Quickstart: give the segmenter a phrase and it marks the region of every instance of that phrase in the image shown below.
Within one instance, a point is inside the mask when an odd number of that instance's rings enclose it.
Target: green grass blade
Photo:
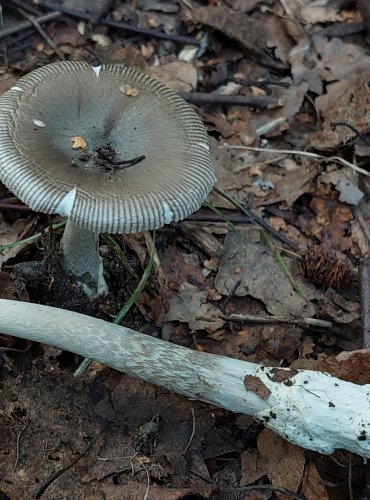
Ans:
[[[130,275],[137,279],[138,277],[137,273],[135,271],[132,267],[128,262],[127,258],[120,246],[109,234],[105,233],[104,233],[102,234],[101,235],[102,239],[114,250],[123,267],[128,271]]]
[[[206,201],[204,201],[202,205],[211,210],[228,224],[235,233],[238,240],[243,250],[244,256],[246,253],[246,248],[243,240],[238,229],[236,227],[224,213],[210,202]]]
[[[265,242],[268,247],[272,252],[280,268],[289,281],[294,290],[303,298],[306,299],[305,293],[295,280],[283,258],[280,254],[276,249],[274,244],[272,240],[267,232],[267,229],[260,226],[261,234]],[[245,214],[250,219],[253,224],[259,225],[257,220],[253,217],[253,214],[244,207],[239,202],[219,188],[215,187],[214,190],[215,192],[224,198]]]
[[[136,288],[122,308],[113,321],[114,324],[120,324],[123,319],[135,302],[140,296],[144,289],[147,283],[149,277],[152,271],[153,267],[155,252],[155,231],[153,231],[152,242],[152,247],[148,261],[145,268],[142,276]],[[85,358],[78,367],[75,371],[73,375],[75,378],[80,376],[91,363],[92,359]],[[122,249],[117,245],[120,250]]]
[[[46,229],[39,232],[31,236],[24,239],[15,241],[6,245],[0,245],[0,252],[16,247],[18,245],[26,243],[31,243],[35,241],[41,237],[45,232]],[[55,230],[60,228],[66,225],[66,221],[61,221],[63,222],[56,223],[51,226],[52,229]]]

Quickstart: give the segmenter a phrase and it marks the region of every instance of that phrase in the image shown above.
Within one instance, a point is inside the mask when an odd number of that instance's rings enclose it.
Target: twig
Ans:
[[[367,348],[370,347],[370,257],[366,257],[361,263],[360,274],[360,288],[361,304],[362,320],[363,342],[363,348]]]
[[[283,106],[284,102],[279,98],[267,96],[242,96],[244,95],[229,96],[211,93],[191,92],[179,92],[179,95],[189,102],[200,104],[204,104],[237,105],[250,106],[262,109],[272,109]]]
[[[283,243],[287,244],[293,251],[298,252],[300,248],[296,244],[292,242],[282,234],[273,228],[270,224],[250,210],[241,205],[240,203],[232,199],[229,195],[218,188],[214,186],[214,191],[218,194],[226,199],[245,213],[250,219],[252,221],[256,223],[262,227],[277,239]]]
[[[91,440],[91,441],[82,453],[79,454],[72,462],[53,474],[37,491],[34,495],[34,498],[39,499],[45,492],[48,487],[57,479],[63,474],[75,465],[89,450],[96,441],[100,437],[101,433],[95,438]]]
[[[18,7],[22,8],[35,17],[39,16],[40,12],[37,8],[23,0],[9,0],[13,7]],[[37,3],[37,0],[32,3]]]
[[[107,19],[100,19],[99,24],[107,26],[111,28],[141,35],[146,37],[155,38],[181,44],[187,44],[199,46],[200,42],[193,38],[185,36],[168,34],[161,31],[133,26],[127,23],[114,21]],[[84,12],[69,9],[61,5],[57,5],[47,0],[37,0],[38,5],[48,10],[54,11],[58,10],[65,15],[71,17],[84,20],[91,24],[92,16]]]
[[[317,35],[329,37],[342,38],[349,36],[355,35],[361,33],[365,31],[365,27],[363,22],[345,22],[341,21],[336,23],[331,24],[322,30],[317,33]]]
[[[92,27],[100,22],[101,18],[107,14],[111,9],[113,6],[115,2],[115,0],[105,0],[100,8],[97,12],[92,18],[90,22],[90,24]]]
[[[36,30],[59,58],[61,60],[65,60],[64,56],[52,40],[43,29],[35,18],[26,13],[23,9],[19,8],[18,9],[18,10],[22,16],[23,16],[33,25]]]
[[[235,294],[240,285],[242,280],[240,279],[238,279],[230,290],[227,296],[220,307],[221,312],[224,313],[226,309],[226,308],[229,303],[231,299]]]
[[[272,323],[270,324],[281,323],[294,324],[310,326],[315,326],[325,328],[331,328],[334,324],[330,321],[314,318],[287,318],[275,316],[263,316],[243,314],[230,314],[232,315],[225,316],[224,319],[232,321],[244,322],[259,323]]]
[[[20,437],[22,433],[26,429],[30,422],[27,422],[21,429],[18,433],[16,443],[16,458],[13,469],[13,473],[16,469],[18,464],[19,458],[19,445]]]
[[[188,442],[184,450],[184,454],[186,453],[192,441],[195,434],[196,422],[194,409],[195,408],[191,407],[192,419],[192,432]]]
[[[209,213],[195,213],[182,220],[182,222],[199,222],[220,223],[226,223],[225,219],[215,214]],[[244,215],[231,215],[227,214],[228,223],[229,222],[240,224],[251,224],[251,219]],[[1,209],[1,202],[0,207]]]
[[[229,222],[233,222],[235,224],[251,224],[251,219],[245,215],[227,215],[227,222],[225,220],[225,219],[215,214],[197,213],[190,215],[180,222],[212,222],[216,223],[221,222],[225,223]],[[1,204],[0,207],[1,209]]]
[[[370,6],[368,0],[357,0],[357,8],[359,12],[363,22],[364,27],[366,30],[368,36],[370,36]]]
[[[230,149],[236,149],[253,151],[258,152],[272,153],[274,154],[278,153],[282,154],[299,155],[305,156],[317,159],[326,162],[334,161],[335,162],[351,168],[357,172],[370,177],[370,172],[359,167],[355,165],[340,157],[336,156],[326,157],[319,154],[314,153],[300,150],[285,150],[265,148],[254,147],[246,146],[241,146],[224,143],[218,147],[221,149],[227,148]]]
[[[0,210],[2,209],[18,211],[25,212],[31,212],[32,210],[31,208],[26,205],[22,204],[10,203],[4,202],[0,202]]]
[[[367,242],[368,248],[370,245],[370,229],[368,223],[365,219],[363,213],[362,201],[357,206],[353,207],[354,212],[356,219],[357,220]]]
[[[356,139],[357,137],[362,141],[368,146],[370,146],[370,140],[363,134],[359,131],[351,124],[344,121],[340,121],[336,122],[331,122],[330,125],[334,130],[339,126],[346,127],[356,134],[355,137]]]
[[[13,27],[1,30],[0,33],[0,39],[2,39],[31,27],[34,24],[30,21],[25,21]],[[61,14],[58,10],[45,15],[38,17],[34,19],[39,25],[53,20],[58,18]]]
[[[233,488],[221,487],[220,490],[222,492],[228,492],[233,493],[250,491],[259,490],[265,490],[275,492],[283,493],[290,496],[295,499],[300,500],[305,500],[304,497],[290,490],[285,488],[272,485],[252,485],[246,486]]]
[[[8,55],[8,48],[6,43],[4,43],[0,42],[0,66],[3,72],[5,70],[7,71],[9,66]],[[4,29],[4,25],[3,8],[1,2],[0,5],[0,29],[2,30]]]
[[[348,476],[347,480],[348,484],[349,498],[350,500],[354,500],[353,494],[352,481],[352,458],[353,457],[349,456],[348,465]]]

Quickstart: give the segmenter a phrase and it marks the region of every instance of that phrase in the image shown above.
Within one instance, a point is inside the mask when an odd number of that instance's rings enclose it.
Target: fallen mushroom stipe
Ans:
[[[370,396],[370,385],[358,385],[338,379],[326,373],[304,370],[294,370],[287,368],[268,367],[240,360],[193,350],[163,341],[108,322],[73,312],[36,304],[0,299],[0,331],[5,334],[43,343],[93,359],[102,364],[191,398],[195,398],[231,411],[251,415],[286,439],[302,447],[329,455],[339,448],[348,450],[366,458],[370,458],[370,418],[369,414]]]

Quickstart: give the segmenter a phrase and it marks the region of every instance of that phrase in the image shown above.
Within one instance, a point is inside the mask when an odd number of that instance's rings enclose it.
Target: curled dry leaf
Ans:
[[[302,486],[302,493],[306,499],[313,498],[320,500],[330,500],[328,495],[323,481],[318,472],[314,463],[310,461],[306,464]]]
[[[145,72],[151,76],[157,79],[166,85],[172,90],[179,92],[190,92],[197,88],[198,73],[196,67],[190,63],[182,61],[171,61],[173,62],[166,63],[159,66],[152,66],[145,69]]]
[[[119,87],[119,90],[123,93],[128,96],[136,97],[137,96],[139,92],[138,89],[129,85],[123,85]]]
[[[88,147],[87,141],[81,136],[72,136],[71,139],[72,148],[75,149],[80,149],[84,151],[86,151]]]
[[[285,441],[280,437],[274,434],[268,429],[264,429],[258,436],[257,440],[258,452],[246,451],[241,456],[242,478],[240,484],[242,486],[253,483],[266,474],[273,484],[293,491],[297,491],[302,481],[304,470],[305,461],[303,449]],[[279,493],[279,498],[287,498],[285,495],[281,497]]]
[[[338,81],[328,86],[327,94],[319,97],[315,100],[315,104],[318,110],[322,115],[324,119],[323,129],[319,132],[313,135],[311,143],[315,146],[323,148],[326,147],[335,147],[355,139],[357,135],[356,131],[361,134],[366,135],[370,130],[369,122],[370,108],[370,91],[366,73],[364,77],[360,78],[357,75],[347,80]]]
[[[258,229],[252,227],[239,229],[238,236],[233,232],[229,232],[224,243],[224,251],[215,281],[215,287],[219,293],[226,296],[230,294],[239,280],[240,284],[235,292],[235,296],[242,297],[249,295],[263,302],[270,313],[276,316],[291,317],[311,317],[314,313],[313,305],[303,299],[294,291],[287,278],[272,255],[268,251],[260,239],[260,233]],[[241,246],[240,238],[244,242]]]

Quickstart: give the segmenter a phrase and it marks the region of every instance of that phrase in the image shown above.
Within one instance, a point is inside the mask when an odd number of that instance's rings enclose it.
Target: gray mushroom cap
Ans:
[[[0,98],[0,176],[2,181],[23,201],[36,211],[66,215],[76,226],[94,232],[128,233],[157,228],[169,222],[182,219],[198,209],[214,185],[215,179],[213,163],[209,151],[208,137],[203,125],[191,107],[181,98],[161,83],[146,75],[120,65],[104,65],[96,69],[83,62],[59,62],[35,70],[23,78]],[[91,161],[82,161],[83,154],[92,157],[97,149],[108,146],[113,149],[117,163],[144,155],[146,159],[126,168],[105,168]],[[78,148],[73,138],[81,139],[86,148]]]

